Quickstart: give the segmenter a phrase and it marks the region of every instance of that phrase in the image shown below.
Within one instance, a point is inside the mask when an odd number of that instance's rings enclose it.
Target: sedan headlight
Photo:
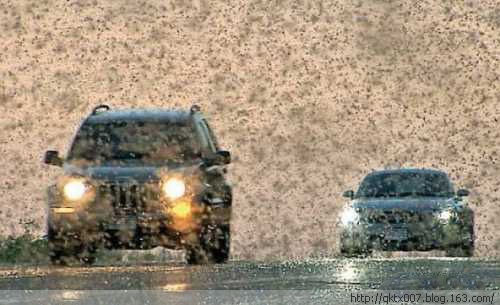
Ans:
[[[357,211],[353,208],[351,207],[345,208],[341,215],[341,221],[344,226],[347,226],[351,224],[355,223],[359,221],[359,215]]]
[[[452,216],[452,212],[449,210],[442,210],[437,216],[440,221],[446,223],[450,220]]]
[[[162,183],[162,191],[164,195],[165,196],[171,200],[174,200],[179,198],[185,195],[186,191],[186,185],[184,181],[178,178],[169,178],[169,179]]]
[[[66,199],[70,201],[77,201],[82,199],[86,193],[87,191],[87,187],[84,181],[82,180],[78,180],[74,179],[76,180],[71,180],[66,183],[63,188],[63,192]]]

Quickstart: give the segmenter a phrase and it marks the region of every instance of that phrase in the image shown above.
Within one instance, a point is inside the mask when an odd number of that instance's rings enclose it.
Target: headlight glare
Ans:
[[[354,223],[357,223],[359,219],[359,215],[357,211],[353,208],[351,207],[347,207],[342,213],[341,217],[341,221],[344,226],[347,226]]]
[[[178,178],[170,178],[164,182],[162,186],[162,190],[164,195],[171,200],[174,200],[179,198],[185,195],[186,191],[186,186],[184,181]]]
[[[452,212],[448,210],[443,210],[445,211],[441,211],[438,215],[439,220],[443,222],[448,222],[452,216]]]
[[[71,180],[64,185],[63,190],[65,198],[71,201],[74,201],[81,200],[84,196],[87,190],[87,187],[83,180]]]
[[[178,218],[185,218],[191,215],[192,209],[191,203],[187,201],[181,201],[176,203],[171,207],[171,211],[172,215]]]

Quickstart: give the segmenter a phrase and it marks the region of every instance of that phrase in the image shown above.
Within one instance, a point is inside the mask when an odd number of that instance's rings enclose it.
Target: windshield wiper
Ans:
[[[415,195],[425,197],[444,197],[449,193],[444,193],[444,192],[442,193],[415,193]]]
[[[147,156],[147,154],[138,152],[130,151],[114,151],[112,156],[109,157],[112,157],[107,159],[141,159]]]
[[[400,192],[402,193],[398,193],[394,196],[401,197],[417,196],[418,196],[418,193],[412,192]]]
[[[415,192],[404,192],[396,194],[398,195],[396,196],[400,197],[407,197],[412,196],[417,197],[436,197],[443,196],[440,194],[433,193]]]
[[[397,194],[392,194],[381,193],[377,194],[362,194],[355,197],[358,198],[378,198],[391,197],[395,197],[396,195]]]

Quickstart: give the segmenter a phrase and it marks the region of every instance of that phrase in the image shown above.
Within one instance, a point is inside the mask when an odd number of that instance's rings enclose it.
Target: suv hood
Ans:
[[[123,166],[106,166],[108,165],[97,166],[77,167],[69,165],[64,167],[66,174],[70,176],[82,176],[87,177],[93,180],[116,181],[118,182],[123,181],[133,181],[137,182],[158,181],[161,177],[161,173],[166,173],[170,171],[181,172],[185,173],[187,175],[191,175],[200,168],[200,164],[189,164],[191,165],[161,166],[129,165]]]
[[[375,198],[357,199],[353,200],[352,204],[353,208],[362,209],[391,210],[413,211],[420,212],[429,212],[443,209],[449,207],[455,203],[454,198],[436,197],[420,197],[416,198],[407,197],[403,198]]]

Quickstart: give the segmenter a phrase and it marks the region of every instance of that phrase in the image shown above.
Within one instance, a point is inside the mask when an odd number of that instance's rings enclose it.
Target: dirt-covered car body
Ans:
[[[345,254],[357,255],[370,253],[372,249],[399,251],[408,251],[445,250],[450,256],[471,256],[474,248],[474,227],[473,212],[463,197],[468,195],[468,190],[460,190],[456,192],[447,174],[441,171],[426,169],[400,169],[373,172],[365,177],[356,193],[348,191],[343,194],[351,200],[341,215],[342,232],[341,237],[341,251]]]
[[[215,137],[206,120],[196,106],[189,111],[151,110],[127,110],[111,111],[107,106],[95,109],[82,123],[73,141],[67,157],[63,159],[54,151],[47,151],[44,163],[63,166],[64,173],[48,191],[48,232],[52,261],[58,261],[61,257],[82,253],[85,260],[93,260],[95,249],[102,245],[111,248],[144,249],[161,246],[173,249],[188,249],[188,262],[196,263],[208,260],[218,262],[227,260],[229,253],[229,228],[232,200],[232,189],[225,177],[226,170],[224,166],[230,162],[229,152],[220,150]]]

